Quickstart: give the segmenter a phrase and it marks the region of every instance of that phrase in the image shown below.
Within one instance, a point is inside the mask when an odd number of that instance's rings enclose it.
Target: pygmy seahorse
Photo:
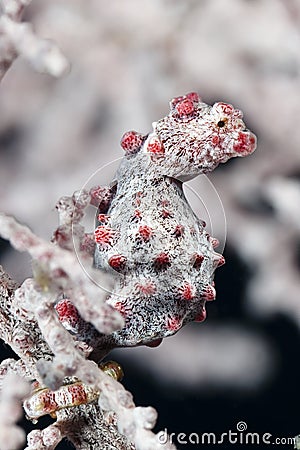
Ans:
[[[256,149],[256,136],[245,127],[242,112],[229,104],[219,102],[211,106],[204,103],[195,92],[173,99],[170,103],[170,114],[153,124],[153,131],[145,136],[134,131],[126,132],[120,142],[125,154],[112,184],[98,210],[95,234],[96,247],[93,264],[97,268],[118,273],[113,291],[106,301],[123,315],[125,324],[122,329],[102,338],[102,344],[107,347],[134,346],[144,344],[151,346],[158,345],[163,338],[174,334],[184,325],[192,321],[202,322],[206,316],[205,304],[216,297],[213,279],[215,269],[224,263],[224,257],[214,251],[218,240],[211,237],[205,229],[205,224],[194,214],[183,192],[182,183],[200,174],[209,172],[232,157],[249,155]]]

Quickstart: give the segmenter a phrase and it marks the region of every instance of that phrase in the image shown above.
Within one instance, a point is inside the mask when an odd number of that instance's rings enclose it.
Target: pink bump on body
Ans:
[[[204,103],[196,92],[172,98],[170,105],[170,111],[161,119],[153,123],[153,127],[146,136],[131,130],[123,135],[121,145],[125,152],[110,189],[99,187],[91,191],[92,202],[99,200],[99,222],[95,232],[96,249],[94,255],[95,268],[122,272],[115,279],[113,291],[106,301],[127,318],[122,329],[100,337],[97,345],[101,348],[142,345],[153,345],[165,337],[175,333],[185,324],[192,321],[202,322],[206,317],[205,303],[214,300],[216,296],[213,279],[215,270],[225,263],[224,257],[213,250],[219,245],[218,239],[210,236],[203,221],[196,217],[185,196],[183,183],[201,174],[209,173],[231,158],[250,155],[255,149],[256,137],[246,128],[241,111],[228,103],[218,102],[211,106]]]

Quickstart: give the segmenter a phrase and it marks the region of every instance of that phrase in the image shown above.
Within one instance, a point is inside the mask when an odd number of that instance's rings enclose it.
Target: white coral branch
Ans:
[[[29,384],[23,379],[12,373],[8,373],[4,379],[0,399],[0,450],[5,450],[9,449],[11,450],[18,449],[25,439],[25,433],[20,427],[15,425],[22,415],[22,408],[21,403],[24,398],[29,392]]]
[[[32,378],[31,374],[26,365],[21,359],[16,361],[12,358],[8,358],[8,359],[3,360],[0,365],[0,390],[1,392],[3,388],[3,384],[6,377],[9,372],[13,373],[22,378],[30,380]]]
[[[34,430],[29,433],[27,437],[27,446],[24,450],[54,450],[59,443],[64,437],[61,432],[59,422],[49,426],[43,430]]]
[[[163,449],[175,449],[171,444],[160,444],[156,435],[151,432],[156,422],[157,414],[152,407],[135,407],[131,394],[119,383],[100,370],[94,362],[86,360],[78,351],[71,336],[60,323],[54,310],[51,306],[51,299],[46,295],[35,290],[33,285],[27,281],[24,286],[28,289],[28,296],[31,300],[32,309],[35,313],[38,324],[46,341],[56,357],[53,362],[45,361],[40,361],[38,367],[45,383],[53,389],[57,387],[63,377],[72,375],[76,375],[80,379],[101,392],[99,404],[102,410],[114,411],[118,418],[118,428],[120,432],[128,437],[136,446],[137,450]]]
[[[0,213],[0,232],[2,236],[10,241],[15,248],[21,251],[28,251],[34,259],[36,266],[36,281],[27,279],[16,292],[16,296],[19,300],[19,307],[26,311],[30,318],[33,313],[45,340],[54,355],[53,363],[42,359],[38,363],[38,368],[43,381],[52,388],[56,388],[64,376],[74,375],[87,384],[91,385],[100,392],[99,405],[102,410],[114,411],[118,418],[118,428],[120,432],[128,437],[136,446],[137,450],[163,449],[168,450],[175,450],[174,446],[169,443],[163,444],[159,442],[159,438],[151,430],[155,425],[157,414],[153,407],[135,407],[131,394],[119,383],[101,371],[93,361],[86,360],[78,350],[76,344],[71,336],[60,323],[53,306],[58,292],[63,288],[65,292],[73,292],[72,300],[84,319],[92,323],[100,332],[109,333],[123,325],[119,314],[109,306],[105,304],[105,297],[84,273],[74,253],[48,243],[34,235],[27,227],[19,224],[11,217]],[[103,283],[103,273],[95,270],[94,277]],[[42,442],[43,435],[37,434],[33,435]],[[30,444],[29,449],[35,449],[34,445]]]
[[[55,292],[61,292],[62,288],[68,294],[72,294],[72,302],[79,311],[81,316],[84,320],[93,324],[98,331],[107,334],[123,327],[123,319],[120,314],[105,302],[106,292],[102,290],[90,280],[84,272],[75,254],[71,252],[58,247],[36,236],[26,226],[19,224],[14,218],[0,213],[0,233],[3,238],[8,239],[15,248],[20,251],[28,251],[33,258],[35,263],[36,278],[43,289]],[[110,288],[110,278],[98,270],[92,270],[93,279],[101,285]],[[88,258],[85,254],[81,259]]]
[[[30,3],[30,0],[3,0],[0,9],[0,81],[6,72],[18,55],[23,57],[38,71],[48,73],[53,76],[58,77],[64,74],[69,68],[69,63],[65,57],[54,43],[48,40],[38,38],[34,33],[30,24],[19,22],[22,16],[23,11],[26,5]]]

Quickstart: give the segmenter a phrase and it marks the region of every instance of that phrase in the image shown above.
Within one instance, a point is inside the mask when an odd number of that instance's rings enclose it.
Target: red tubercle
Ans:
[[[241,110],[237,109],[235,109],[233,115],[234,118],[238,119],[242,119],[243,117],[243,112]]]
[[[189,301],[195,298],[196,293],[196,289],[195,286],[194,286],[189,283],[184,283],[179,289],[179,293],[182,299],[185,300]]]
[[[180,102],[184,100],[187,97],[185,96],[180,96],[173,98],[170,102],[170,107],[173,108]]]
[[[249,141],[251,145],[252,146],[256,146],[256,136],[252,133],[250,133]]]
[[[139,191],[135,193],[134,197],[135,197],[134,201],[136,206],[139,207],[141,204],[141,198],[143,195],[142,191]]]
[[[126,315],[127,315],[125,306],[123,302],[119,301],[120,302],[116,302],[113,306],[114,309],[117,310],[125,319]]]
[[[175,109],[179,117],[184,117],[192,115],[195,111],[195,107],[194,103],[191,99],[187,98],[180,101],[176,104]]]
[[[189,92],[191,93],[186,94],[186,97],[190,100],[196,103],[198,103],[202,100],[201,99],[198,93],[194,92]]]
[[[125,133],[124,134],[121,139],[121,146],[126,153],[127,154],[131,154],[135,153],[139,150],[143,143],[145,137],[142,134],[132,130]]]
[[[146,295],[153,295],[156,291],[156,287],[155,283],[151,280],[149,280],[142,283],[138,283],[137,286],[141,294]]]
[[[172,213],[168,210],[167,209],[163,209],[162,212],[162,216],[164,219],[167,218],[172,217]]]
[[[215,259],[216,267],[220,267],[225,264],[225,259],[223,255],[216,253],[215,255]]]
[[[242,153],[246,151],[248,147],[248,140],[249,142],[248,136],[246,133],[240,132],[238,136],[237,142],[234,144],[233,149],[238,153]]]
[[[155,154],[159,155],[164,153],[164,150],[162,142],[161,142],[157,136],[152,136],[151,138],[150,136],[147,146],[147,151],[153,154]]]
[[[172,316],[174,317],[168,317],[166,321],[166,328],[171,331],[176,331],[180,329],[182,325],[182,319],[178,318],[180,317]]]
[[[138,233],[141,238],[146,242],[149,241],[149,240],[153,234],[153,229],[149,226],[145,225],[141,225],[139,228]]]
[[[256,147],[256,138],[254,134],[250,132],[241,132],[238,134],[238,138],[236,142],[233,146],[233,149],[236,153],[244,155],[251,154],[254,150]]]
[[[228,104],[223,102],[219,102],[214,105],[214,108],[221,113],[227,116],[229,116],[233,115],[235,111],[234,107],[230,104]]]
[[[102,223],[103,224],[107,224],[109,220],[110,216],[106,214],[101,213],[99,214],[98,215],[98,221]]]
[[[69,299],[61,299],[54,307],[58,315],[59,321],[62,322],[66,322],[72,326],[73,327],[77,324],[80,319],[80,317],[77,309],[72,303]]]
[[[138,219],[141,219],[142,217],[141,211],[137,209],[134,211],[134,217]]]
[[[184,234],[184,229],[186,228],[182,225],[180,224],[175,227],[174,232],[175,237],[179,238],[180,237]]]
[[[95,242],[98,244],[106,246],[111,245],[112,245],[114,236],[115,234],[114,230],[106,226],[99,226],[95,229],[94,234]]]
[[[161,206],[165,207],[169,206],[170,202],[168,200],[164,199],[163,200],[162,199],[160,203],[161,205]]]
[[[197,235],[196,234],[196,230],[194,226],[191,226],[190,229],[190,234],[193,236]]]
[[[209,236],[209,240],[212,245],[213,248],[217,248],[220,244],[219,240],[217,238]]]
[[[123,270],[125,267],[127,260],[128,259],[124,256],[120,254],[116,254],[118,255],[114,255],[109,258],[108,263],[114,270],[119,271]]]
[[[212,146],[217,147],[220,143],[220,137],[216,134],[215,134],[211,136],[211,142]]]
[[[193,103],[197,103],[201,101],[201,99],[197,92],[191,92],[183,96],[176,97],[171,100],[170,105],[172,108],[176,107],[177,104],[187,99],[193,102]]]
[[[169,255],[165,252],[162,252],[155,257],[154,261],[154,265],[156,269],[164,269],[168,267],[171,264]]]
[[[208,301],[212,301],[215,300],[216,296],[216,291],[213,285],[207,285],[203,291],[203,298]]]
[[[90,204],[94,206],[99,207],[99,212],[102,213],[106,213],[109,207],[112,197],[112,192],[110,188],[106,186],[102,187],[103,186],[95,186],[90,189],[89,193],[91,198],[90,199]]]
[[[203,307],[201,311],[199,312],[195,318],[194,322],[199,322],[199,323],[204,321],[205,320],[207,315],[206,313],[206,309]]]
[[[198,253],[194,253],[192,256],[191,260],[194,268],[199,269],[201,266],[204,259],[204,256]]]

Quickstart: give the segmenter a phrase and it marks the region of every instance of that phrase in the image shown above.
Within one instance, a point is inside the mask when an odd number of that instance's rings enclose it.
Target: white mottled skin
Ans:
[[[105,213],[105,220],[96,224],[111,230],[112,234],[108,243],[98,242],[94,257],[95,267],[113,271],[108,262],[113,255],[121,255],[126,258],[125,262],[117,271],[119,275],[113,290],[107,301],[121,312],[125,319],[125,325],[122,329],[102,338],[102,344],[112,347],[159,343],[162,338],[174,334],[185,324],[196,319],[202,321],[205,317],[205,301],[214,299],[213,278],[215,269],[223,258],[215,252],[209,236],[187,202],[182,189],[182,182],[203,173],[211,171],[219,164],[235,156],[246,156],[254,151],[256,144],[255,136],[245,128],[241,112],[223,103],[217,103],[212,107],[203,103],[193,94],[171,100],[171,113],[153,125],[153,132],[143,139],[142,145],[125,149],[126,154],[117,172],[114,187],[115,193]],[[142,239],[138,229],[145,224],[154,231],[149,240]],[[168,255],[169,263],[161,267],[156,266],[155,259],[161,252]],[[195,254],[202,255],[203,261],[199,267],[194,267]],[[156,154],[150,144],[155,139],[160,146]],[[182,226],[182,235],[176,235],[174,231],[178,225]],[[188,293],[184,295],[185,285],[190,287]]]

